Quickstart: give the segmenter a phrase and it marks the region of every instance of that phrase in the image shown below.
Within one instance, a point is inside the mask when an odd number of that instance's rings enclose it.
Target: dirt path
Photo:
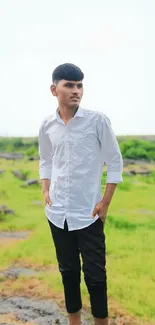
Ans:
[[[27,279],[24,280],[25,291],[23,286],[22,291],[14,288],[12,290],[13,284],[18,278],[19,275],[24,274],[31,275],[34,271],[30,269],[19,267],[17,269],[13,267],[0,273],[7,279],[3,283],[5,282],[6,284],[1,292],[0,299],[0,325],[53,325],[57,324],[66,325],[68,324],[66,315],[66,311],[64,309],[64,302],[58,297],[54,295],[49,299],[44,298],[43,300],[41,296],[35,296],[36,292],[36,289],[42,285],[40,282],[36,282],[36,286],[37,287],[33,286],[33,290],[31,290],[32,285],[31,280],[34,284],[34,279],[30,280],[28,275]],[[131,316],[126,312],[115,302],[109,299],[109,311],[110,309],[109,325],[153,325],[153,324],[140,321],[136,319]],[[82,325],[93,325],[92,318],[90,312],[83,309],[82,314]],[[58,301],[59,307],[56,302],[56,301]]]
[[[0,315],[9,315],[10,313],[15,316],[15,320],[20,322],[20,321],[25,323],[34,321],[32,322],[35,324],[41,325],[62,324],[66,325],[67,323],[67,318],[63,315],[60,312],[59,308],[56,303],[52,300],[37,300],[29,298],[22,297],[18,297],[14,296],[15,297],[5,298],[0,298]]]
[[[4,297],[0,298],[0,324],[11,325],[50,325],[60,324],[63,325],[67,325],[68,321],[65,310],[59,308],[55,301],[51,299],[38,299],[22,297],[16,296],[11,297]],[[92,321],[89,319],[89,315],[83,312],[82,315],[82,325],[93,325]]]
[[[64,308],[64,302],[59,304],[61,298],[53,294],[47,299],[41,295],[41,287],[44,286],[39,280],[34,278],[42,268],[38,267],[35,269],[29,268],[22,265],[18,265],[14,264],[7,269],[0,270],[0,279],[3,284],[3,288],[0,292],[0,325],[54,325],[56,324],[67,325],[68,322]],[[152,325],[152,324],[137,320],[121,309],[121,307],[110,299],[109,304],[110,310],[109,325]],[[23,240],[29,236],[29,232],[0,232],[0,242],[1,246],[11,245],[18,240]],[[82,310],[82,325],[94,325],[90,311]],[[21,275],[26,276],[26,277],[22,284],[22,290],[12,286]],[[39,287],[39,291],[37,291]]]

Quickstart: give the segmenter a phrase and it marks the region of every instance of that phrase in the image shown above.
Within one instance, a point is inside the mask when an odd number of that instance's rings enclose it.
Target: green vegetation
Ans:
[[[108,290],[109,296],[119,303],[128,312],[140,318],[155,322],[155,310],[154,306],[155,298],[155,204],[154,196],[155,192],[155,171],[146,176],[137,175],[135,176],[126,176],[124,173],[124,183],[119,184],[109,210],[105,228],[107,249]],[[48,268],[43,270],[36,276],[34,280],[38,279],[43,285],[37,286],[36,290],[40,290],[43,295],[47,289],[58,294],[63,292],[60,275],[56,267],[56,259],[54,247],[46,218],[44,214],[44,208],[40,186],[30,186],[25,188],[21,188],[22,181],[14,176],[11,172],[12,168],[24,172],[29,175],[29,178],[38,178],[38,162],[25,160],[12,162],[0,159],[0,169],[6,170],[0,177],[0,205],[4,204],[9,208],[15,210],[15,215],[1,215],[0,230],[5,230],[9,231],[18,230],[30,230],[30,237],[9,246],[0,242],[0,261],[1,268],[7,268],[15,262],[21,265],[30,265],[35,268],[37,266]],[[11,290],[24,289],[24,285],[23,277],[13,281],[11,285]],[[88,294],[82,278],[82,290],[85,303],[88,304]],[[4,278],[0,278],[0,292],[7,290],[7,285]],[[105,175],[104,173],[101,186],[103,191],[105,184]],[[41,201],[40,205],[36,205],[34,201]]]
[[[147,137],[142,138],[138,137],[137,138],[131,137],[118,137],[118,140],[123,157],[124,158],[139,160],[154,161],[155,161],[155,137],[151,136],[149,137],[151,138]],[[38,154],[38,139],[36,138],[5,138],[1,137],[0,140],[0,152],[23,152],[25,156],[37,156]]]
[[[9,153],[16,152],[20,153],[18,152],[24,153],[25,156],[38,156],[38,139],[36,138],[31,139],[17,138],[6,138],[0,137],[0,152],[7,152]]]
[[[129,140],[125,140],[121,142],[120,143],[120,148],[124,159],[125,158],[134,159],[138,160],[142,160],[155,161],[155,141],[139,140],[135,139],[131,139]]]

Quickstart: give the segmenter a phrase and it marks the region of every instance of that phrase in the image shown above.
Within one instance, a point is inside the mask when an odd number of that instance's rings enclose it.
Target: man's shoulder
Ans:
[[[86,116],[94,117],[94,118],[106,120],[107,118],[109,121],[109,117],[104,113],[100,111],[96,110],[92,110],[84,108],[82,108],[84,115],[84,116],[88,117]]]
[[[41,124],[41,128],[44,127],[48,127],[51,123],[52,122],[55,120],[55,113],[51,114],[47,116],[43,119]]]

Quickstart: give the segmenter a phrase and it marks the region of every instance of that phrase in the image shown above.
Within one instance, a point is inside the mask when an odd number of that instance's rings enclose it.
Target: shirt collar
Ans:
[[[83,117],[83,111],[80,105],[75,115],[74,114],[74,118],[79,117]],[[53,119],[59,120],[60,121],[61,120],[60,116],[58,112],[58,108],[57,108],[53,117]]]
[[[80,105],[74,117],[83,117],[83,111],[81,107]]]

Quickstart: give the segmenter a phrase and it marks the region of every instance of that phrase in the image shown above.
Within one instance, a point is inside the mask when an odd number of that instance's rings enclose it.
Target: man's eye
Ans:
[[[71,88],[75,85],[72,85],[74,84],[68,83],[67,82],[66,87]]]
[[[78,88],[82,88],[84,86],[82,84],[78,84],[77,86]]]

